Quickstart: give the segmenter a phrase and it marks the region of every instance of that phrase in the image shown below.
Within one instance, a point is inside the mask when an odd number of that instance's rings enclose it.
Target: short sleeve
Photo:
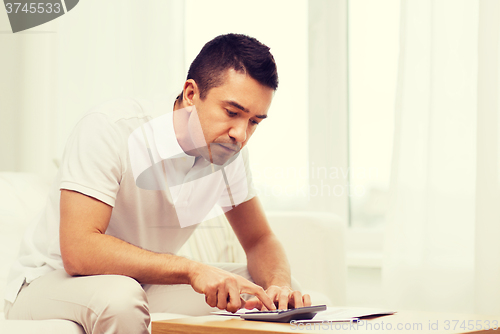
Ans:
[[[119,134],[116,124],[112,123],[104,113],[94,112],[86,115],[78,123],[67,141],[61,165],[61,178],[60,189],[73,190],[92,197],[114,207],[117,194],[123,173],[122,167],[123,159],[119,157],[123,149],[123,140]]]
[[[251,199],[256,196],[256,191],[252,181],[252,177],[249,160],[248,150],[246,147],[241,150],[239,157],[226,167],[225,170],[229,187],[229,192],[225,189],[218,204],[226,211],[231,208],[232,204],[238,205]],[[228,195],[230,191],[231,195]]]

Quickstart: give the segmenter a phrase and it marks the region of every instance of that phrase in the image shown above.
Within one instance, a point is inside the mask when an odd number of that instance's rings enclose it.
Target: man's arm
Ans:
[[[61,190],[60,209],[60,244],[62,258],[65,270],[71,275],[84,275],[115,274],[129,276],[141,283],[156,284],[191,284],[195,291],[205,294],[207,302],[211,305],[234,312],[241,306],[240,293],[247,293],[257,296],[263,303],[272,307],[272,302],[263,289],[241,277],[216,268],[181,257],[170,254],[160,254],[144,250],[119,239],[105,234],[112,212],[112,207],[98,200],[74,191]]]
[[[292,291],[291,286],[291,280],[290,267],[285,253],[281,244],[272,231],[268,223],[261,205],[257,197],[255,197],[241,204],[226,213],[226,215],[247,256],[247,266],[250,274],[255,282],[266,289],[268,294],[278,304],[280,309],[287,309],[289,304],[295,307],[310,306],[311,304],[309,295],[303,295],[298,291]],[[260,308],[261,304],[254,300],[246,306]]]
[[[142,283],[161,284],[189,284],[189,273],[193,264],[190,260],[168,254],[159,254],[147,251],[111,236],[104,234],[108,226],[112,211],[112,207],[98,200],[74,191],[61,190],[60,207],[60,244],[63,263],[68,274],[75,275],[120,274],[132,277]]]

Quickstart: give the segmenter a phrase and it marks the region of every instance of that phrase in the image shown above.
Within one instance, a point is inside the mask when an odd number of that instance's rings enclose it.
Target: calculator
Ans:
[[[317,312],[323,311],[327,309],[327,305],[318,305],[316,306],[301,307],[292,309],[284,310],[262,311],[257,311],[247,312],[240,315],[240,317],[246,320],[264,321],[277,322],[287,323],[293,320],[307,320],[311,319],[315,316]]]

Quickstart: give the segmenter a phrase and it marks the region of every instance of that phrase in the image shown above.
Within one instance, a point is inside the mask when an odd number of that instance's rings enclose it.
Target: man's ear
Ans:
[[[195,100],[199,99],[199,91],[198,87],[196,83],[193,79],[188,79],[185,83],[183,89],[183,102],[184,106],[193,106],[195,101]]]

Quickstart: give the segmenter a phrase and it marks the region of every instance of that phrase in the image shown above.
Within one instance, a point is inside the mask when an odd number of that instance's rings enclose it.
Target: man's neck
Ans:
[[[173,110],[173,123],[175,135],[178,142],[180,146],[186,154],[193,156],[197,156],[199,155],[191,139],[188,126],[189,120],[191,113],[184,107],[183,101],[176,99],[174,103]]]

